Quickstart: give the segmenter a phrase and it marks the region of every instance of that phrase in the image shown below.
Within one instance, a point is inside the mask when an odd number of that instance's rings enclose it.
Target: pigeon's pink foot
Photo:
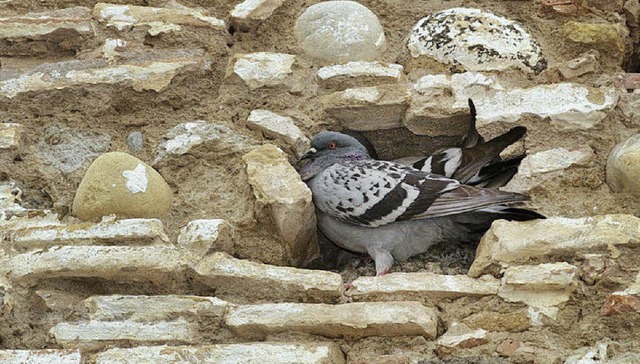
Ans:
[[[383,276],[387,274],[389,270],[389,268],[388,268],[380,272],[378,272],[377,271],[376,276]]]
[[[393,258],[389,252],[383,249],[371,249],[370,254],[373,258],[375,262],[376,276],[381,276],[387,274],[391,268],[393,264]]]
[[[343,286],[344,290],[348,290],[354,287],[352,285],[351,283],[344,283]]]

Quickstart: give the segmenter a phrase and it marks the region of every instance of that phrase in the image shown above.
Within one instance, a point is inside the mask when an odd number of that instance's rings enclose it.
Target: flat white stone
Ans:
[[[443,275],[418,272],[420,273],[393,273],[378,277],[360,277],[352,282],[352,289],[349,290],[348,295],[357,301],[382,300],[435,300],[448,298],[475,297],[497,294],[501,281],[490,276],[484,276],[478,279],[472,278],[465,275]]]
[[[106,24],[115,27],[119,30],[136,26],[149,26],[148,33],[154,36],[162,32],[177,31],[183,26],[206,27],[221,30],[226,30],[224,21],[204,14],[200,11],[183,7],[180,9],[147,7],[146,6],[122,5],[99,3],[94,6],[93,17]]]
[[[498,71],[510,69],[518,69],[528,72],[540,72],[546,68],[546,62],[542,56],[540,48],[535,40],[517,23],[489,12],[471,8],[453,8],[428,15],[414,26],[407,45],[413,57],[427,56],[444,64],[461,65],[464,69],[472,71]]]
[[[90,319],[98,321],[123,321],[128,320],[138,322],[165,321],[172,319],[178,316],[184,317],[189,316],[208,317],[217,318],[221,320],[230,304],[227,302],[214,297],[168,295],[152,296],[133,296],[114,295],[110,296],[94,296],[85,300],[85,305],[90,311]]]
[[[64,350],[51,349],[47,350],[0,350],[0,362],[4,364],[79,364],[83,363],[82,356],[80,351],[72,350]]]
[[[370,10],[359,3],[352,1],[325,1],[308,7],[296,21],[294,33],[299,44],[307,54],[314,58],[333,63],[362,60],[371,61],[379,57],[386,45],[384,31],[376,15]]]
[[[454,322],[451,323],[449,328],[445,334],[438,338],[437,343],[438,345],[450,348],[461,347],[470,347],[479,345],[488,341],[486,338],[487,331],[482,329],[473,330],[462,323]],[[475,345],[470,343],[475,342]]]
[[[257,52],[255,53],[236,55],[234,58],[233,72],[241,78],[251,90],[263,87],[270,87],[284,84],[285,77],[292,73],[291,67],[295,61],[295,55],[266,52]]]
[[[596,158],[595,152],[588,146],[583,146],[576,149],[557,148],[528,155],[523,159],[518,168],[518,173],[501,190],[520,193],[524,193],[528,192],[535,187],[558,177],[565,170],[571,167],[586,167],[592,165]]]
[[[0,39],[38,39],[51,37],[53,39],[57,37],[54,33],[66,32],[68,36],[70,31],[78,35],[86,35],[93,34],[90,19],[90,9],[83,7],[73,7],[64,9],[57,10],[39,13],[30,13],[22,16],[6,17],[0,18],[0,24],[2,24],[0,31]]]
[[[269,18],[273,13],[277,9],[283,4],[285,0],[245,0],[245,1],[236,5],[230,14],[234,24],[241,29],[247,29],[252,27]]]
[[[198,257],[203,257],[212,250],[230,252],[234,245],[232,238],[232,226],[224,220],[221,219],[191,220],[185,227],[181,229],[180,234],[177,239],[177,245],[190,251]]]
[[[31,227],[18,230],[12,235],[11,242],[12,248],[18,251],[24,251],[61,245],[98,245],[106,243],[110,245],[145,245],[149,244],[166,245],[171,244],[161,221],[157,219],[125,219],[121,220],[104,220],[98,224],[84,223],[66,225]]]
[[[616,145],[610,153],[607,161],[606,172],[607,183],[614,192],[629,192],[640,196],[640,134],[635,134]]]
[[[262,299],[283,300],[302,299],[313,302],[334,302],[341,296],[342,286],[342,278],[339,274],[326,271],[275,266],[234,258],[224,253],[214,253],[199,262],[196,269],[206,283],[216,288],[216,295],[222,297],[228,294],[233,295],[246,296],[247,292],[255,292],[256,298]]]
[[[252,110],[247,120],[247,127],[254,128],[261,130],[266,136],[273,138],[280,138],[292,146],[298,146],[303,149],[308,148],[310,144],[309,140],[299,128],[295,124],[292,118],[274,113],[268,110],[257,109]]]
[[[469,271],[469,276],[478,277],[488,271],[490,267],[495,266],[503,267],[519,263],[525,263],[530,260],[551,259],[555,256],[577,255],[581,253],[608,252],[611,257],[617,257],[621,253],[615,246],[620,245],[637,244],[640,240],[640,218],[630,215],[601,215],[590,217],[576,218],[550,217],[546,219],[523,222],[510,222],[503,220],[498,220],[494,222],[489,230],[483,237],[478,247],[475,259]]]
[[[173,321],[154,323],[143,323],[128,321],[91,321],[84,323],[59,323],[50,330],[50,334],[55,338],[56,342],[64,348],[94,349],[113,344],[122,343],[150,344],[159,343],[195,343],[197,328],[182,318]]]
[[[509,302],[523,302],[529,305],[537,307],[547,307],[554,306],[568,301],[570,294],[577,288],[578,268],[565,262],[558,263],[548,263],[532,266],[512,266],[507,268],[502,279],[502,285],[498,293],[499,296]]]
[[[337,344],[331,343],[298,343],[292,342],[284,343],[257,342],[242,344],[227,344],[200,346],[163,346],[124,348],[115,348],[96,354],[93,358],[96,364],[154,363],[161,364],[173,364],[184,363],[186,357],[191,362],[225,364],[247,364],[264,363],[297,364],[301,363],[310,364],[341,364],[345,362],[342,352]]]
[[[282,332],[296,331],[329,337],[348,337],[355,338],[371,336],[415,336],[420,335],[430,339],[436,338],[437,330],[437,315],[434,309],[428,308],[417,302],[365,302],[334,305],[287,303],[239,306],[231,309],[225,318],[226,325],[239,336],[249,338],[263,338],[270,334]]]
[[[320,68],[317,72],[318,78],[323,85],[327,86],[335,84],[338,85],[346,85],[352,87],[359,82],[364,83],[380,84],[385,83],[399,83],[403,76],[403,66],[398,64],[382,64],[378,62],[354,61],[343,64],[337,64]]]
[[[558,84],[537,86],[526,89],[513,89],[491,93],[476,102],[477,116],[477,124],[479,128],[494,122],[505,122],[512,123],[517,121],[523,116],[529,114],[544,118],[549,118],[553,124],[563,129],[588,129],[594,127],[606,117],[608,111],[614,108],[619,100],[616,90],[612,88],[596,88],[570,83],[560,83]]]
[[[164,281],[167,276],[183,275],[191,263],[185,253],[175,247],[165,246],[139,246],[135,247],[115,246],[64,246],[50,248],[45,251],[37,251],[17,255],[11,258],[8,263],[10,279],[22,283],[32,283],[41,279],[49,279],[61,277],[80,278],[98,278],[122,281]]]

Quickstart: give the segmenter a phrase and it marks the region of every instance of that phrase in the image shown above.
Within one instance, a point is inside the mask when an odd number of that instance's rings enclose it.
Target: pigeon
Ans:
[[[471,117],[469,130],[462,143],[462,147],[454,147],[442,149],[427,157],[410,157],[394,160],[398,163],[409,165],[417,169],[427,172],[441,175],[458,180],[462,183],[477,186],[494,188],[504,186],[515,174],[520,163],[525,156],[523,155],[503,161],[499,156],[504,149],[522,138],[528,129],[521,126],[515,127],[504,134],[485,142],[476,129],[476,110],[473,101],[468,99]]]
[[[301,156],[301,162],[306,162],[298,171],[311,190],[317,214],[319,231],[337,245],[353,252],[369,254],[375,260],[376,275],[386,274],[392,266],[394,259],[401,261],[426,251],[430,246],[442,242],[458,242],[477,241],[494,220],[505,215],[492,210],[501,211],[511,204],[527,201],[529,197],[520,194],[466,185],[454,179],[390,161],[374,160],[358,140],[342,133],[325,131],[313,137],[310,150]],[[542,216],[532,212],[518,217],[525,220]]]

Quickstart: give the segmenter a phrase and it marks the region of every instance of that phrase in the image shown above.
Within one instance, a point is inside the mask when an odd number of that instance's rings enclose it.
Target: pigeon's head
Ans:
[[[312,178],[323,170],[336,163],[342,160],[351,160],[366,159],[370,158],[366,148],[355,138],[338,132],[324,131],[315,135],[311,141],[311,148],[300,158],[301,162],[307,162],[299,171],[304,181]]]

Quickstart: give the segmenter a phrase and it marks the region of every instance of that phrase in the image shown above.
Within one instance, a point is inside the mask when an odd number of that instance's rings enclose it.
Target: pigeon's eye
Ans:
[[[337,145],[335,141],[332,141],[327,144],[327,148],[332,150],[336,149]]]

